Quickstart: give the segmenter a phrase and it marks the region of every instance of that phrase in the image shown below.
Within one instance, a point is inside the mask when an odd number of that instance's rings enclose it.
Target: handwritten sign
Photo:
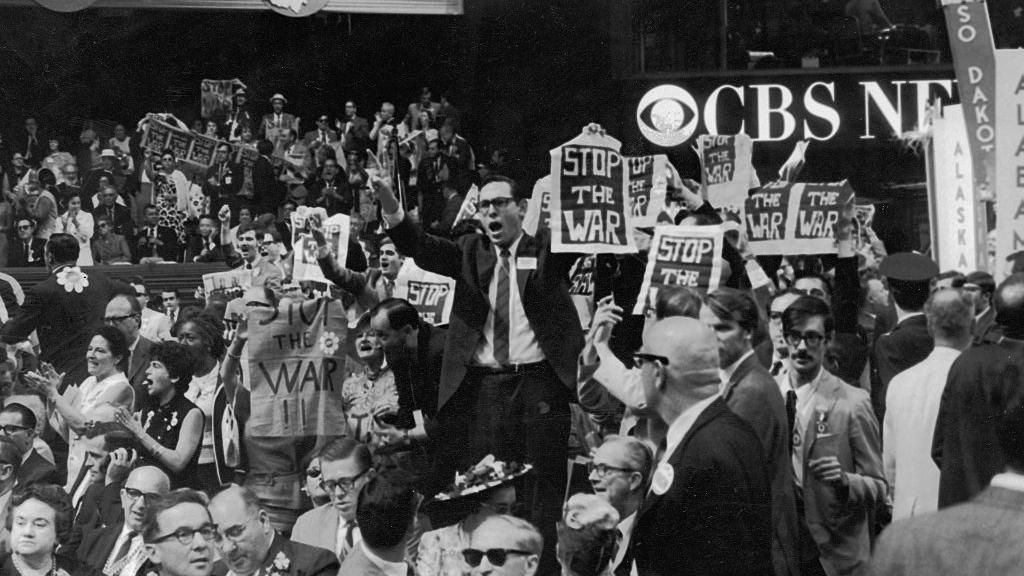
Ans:
[[[929,182],[932,241],[935,260],[941,270],[955,269],[967,274],[986,265],[986,249],[985,234],[978,231],[986,229],[984,206],[978,201],[973,176],[973,167],[970,156],[971,152],[962,105],[944,106],[944,115],[933,119],[933,169],[928,171]]]
[[[148,122],[144,135],[144,147],[149,150],[155,152],[160,153],[166,148],[171,132],[176,129],[168,124],[151,117]]]
[[[837,249],[834,236],[834,229],[842,214],[848,211],[851,218],[855,193],[846,181],[834,183],[804,183],[794,184],[777,182],[764,186],[761,191],[748,198],[745,203],[745,223],[748,240],[752,251],[759,255],[789,255],[835,253]]]
[[[996,135],[994,183],[997,193],[995,205],[996,223],[996,270],[991,271],[999,283],[1010,270],[1006,259],[1024,248],[1024,154],[1020,153],[1020,146],[1024,139],[1024,119],[1020,116],[1024,103],[1024,50],[996,50],[996,92],[995,99],[996,117],[1000,120]]]
[[[453,223],[453,229],[463,221],[476,217],[478,212],[479,190],[476,184],[472,184],[470,188],[467,192],[462,204],[459,212]]]
[[[581,256],[577,259],[570,271],[569,292],[583,328],[589,328],[593,316],[594,300],[594,274],[596,267],[596,255],[589,254]]]
[[[394,296],[409,301],[418,311],[422,320],[433,325],[445,325],[449,323],[455,290],[455,280],[449,277],[426,271],[416,265],[412,259],[406,259],[396,279]]]
[[[213,138],[199,135],[195,135],[192,146],[185,160],[191,163],[203,166],[209,166],[213,164],[216,149],[219,141]]]
[[[345,372],[346,315],[341,303],[336,300],[321,299],[288,304],[276,309],[258,308],[249,311],[249,371],[251,383],[251,413],[246,426],[254,437],[290,437],[320,435],[338,435],[344,433],[345,427],[340,394]]]
[[[204,291],[207,296],[218,292],[236,292],[243,291],[251,286],[252,276],[252,270],[238,269],[220,272],[204,274],[202,278]]]
[[[714,205],[737,212],[742,209],[749,190],[753,172],[752,159],[752,142],[749,136],[745,134],[735,135],[703,135],[698,138],[697,145],[702,168],[702,182],[708,198]]]
[[[151,114],[146,117],[143,144],[146,149],[160,153],[167,149],[171,149],[177,159],[195,168],[207,169],[214,161],[214,154],[218,141],[171,125]]]
[[[245,86],[238,78],[228,80],[222,80],[202,79],[201,84],[201,116],[205,119],[223,119],[230,115],[233,108],[233,103],[232,99],[236,86],[244,88]]]
[[[551,210],[552,252],[617,253],[636,253],[631,229],[629,197],[626,192],[625,162],[619,151],[621,144],[612,137],[587,131],[568,143],[551,150]]]
[[[631,217],[633,225],[639,227],[652,227],[656,225],[658,215],[665,207],[667,186],[666,167],[668,163],[667,155],[649,155],[636,157],[625,157],[627,172],[627,187],[631,209]]]
[[[543,229],[550,229],[551,176],[547,175],[539,179],[535,182],[531,197],[527,206],[527,211],[523,221],[523,228],[526,233],[532,235],[536,235],[537,231]]]
[[[328,219],[325,208],[320,207],[314,208],[301,206],[291,214],[292,232],[292,245],[294,255],[292,277],[296,282],[305,280],[333,284],[324,277],[317,260],[317,245],[311,234],[305,232],[307,218],[315,215],[320,219],[322,230],[332,253],[340,264],[344,267],[347,257],[350,229],[350,216],[343,214],[336,214]]]
[[[642,285],[633,314],[643,314],[646,307],[654,307],[659,289],[666,286],[682,286],[702,292],[714,290],[718,287],[720,279],[724,233],[720,226],[656,226]]]

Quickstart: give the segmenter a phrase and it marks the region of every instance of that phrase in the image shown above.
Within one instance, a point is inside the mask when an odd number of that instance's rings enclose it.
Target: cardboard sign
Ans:
[[[626,175],[625,162],[619,151],[622,144],[613,138],[593,131],[588,127],[582,135],[551,151],[551,212],[552,252],[615,253],[636,253],[631,229],[630,204],[626,188]]]
[[[214,158],[214,154],[218,141],[171,125],[150,114],[144,121],[145,127],[142,144],[144,148],[159,153],[166,149],[171,149],[178,160],[186,163],[194,168],[205,169],[212,165]],[[198,144],[198,150],[195,149]]]
[[[412,259],[406,259],[399,273],[396,278],[394,296],[406,300],[416,308],[422,320],[433,325],[445,325],[449,323],[454,298],[455,286],[455,280],[449,277],[426,271],[418,267]]]
[[[252,276],[252,271],[242,268],[228,271],[204,274],[202,277],[204,292],[207,296],[218,292],[227,292],[238,291],[243,292],[251,286]]]
[[[292,247],[294,255],[292,277],[295,282],[306,280],[332,284],[324,277],[316,258],[317,245],[311,234],[305,233],[306,219],[312,215],[318,216],[330,250],[340,264],[344,267],[347,257],[350,229],[350,216],[343,214],[337,214],[328,218],[325,209],[321,207],[315,208],[301,206],[291,215],[292,231]]]
[[[453,229],[460,223],[465,220],[476,217],[478,211],[479,191],[476,184],[472,184],[464,199],[459,212],[453,223]]]
[[[593,316],[594,302],[594,274],[596,267],[596,255],[588,254],[577,259],[570,271],[569,292],[583,328],[589,328]]]
[[[1024,56],[1024,50],[996,50],[996,116],[1000,121],[996,136],[996,166],[994,180],[997,192],[995,212],[997,216],[996,235],[996,270],[991,271],[998,283],[1009,273],[1006,258],[1019,251],[1024,250],[1024,176],[1024,154],[1019,153],[1021,142],[1024,142],[1024,122],[1020,115],[1024,106]]]
[[[233,110],[233,97],[236,87],[245,88],[245,86],[238,78],[227,80],[217,80],[205,79],[201,81],[201,116],[205,119],[220,119],[227,118]]]
[[[747,134],[735,135],[703,135],[698,138],[697,145],[702,168],[701,173],[703,186],[709,201],[717,207],[728,209],[738,213],[742,208],[747,197],[753,172],[752,159],[752,140]]]
[[[292,437],[318,435],[340,435],[346,431],[340,393],[345,373],[346,316],[342,304],[338,300],[321,299],[288,304],[277,309],[258,308],[249,311],[249,371],[251,386],[251,414],[246,425],[253,437]]]
[[[643,281],[633,314],[643,314],[646,307],[652,307],[656,301],[658,291],[661,287],[677,285],[704,292],[717,289],[720,280],[724,232],[720,226],[657,226],[652,241]]]
[[[527,206],[527,211],[523,221],[523,229],[527,234],[536,235],[538,230],[550,228],[551,175],[547,175],[536,181],[533,189],[532,194]]]
[[[193,143],[185,160],[191,163],[202,166],[211,166],[214,162],[216,149],[219,143],[216,139],[200,135],[194,135]]]
[[[930,197],[930,208],[933,256],[940,270],[958,270],[966,274],[978,269],[987,267],[985,233],[978,230],[985,230],[984,206],[978,202],[972,171],[972,166],[966,126],[961,105],[945,106],[943,116],[934,118],[932,124],[932,138],[933,148],[929,164],[932,169],[927,171]]]
[[[834,237],[834,228],[842,213],[849,212],[852,218],[854,192],[846,181],[834,183],[804,183],[794,184],[777,182],[764,186],[761,191],[747,198],[745,205],[745,222],[747,237],[752,251],[758,255],[790,255],[835,253],[837,249]]]
[[[625,157],[627,169],[627,187],[631,208],[632,225],[638,227],[652,227],[656,225],[658,214],[665,208],[667,186],[666,167],[669,163],[666,155],[650,155],[637,157]]]
[[[168,124],[150,117],[146,126],[143,138],[143,146],[147,149],[154,152],[160,153],[167,148],[168,140],[172,131],[177,129]]]

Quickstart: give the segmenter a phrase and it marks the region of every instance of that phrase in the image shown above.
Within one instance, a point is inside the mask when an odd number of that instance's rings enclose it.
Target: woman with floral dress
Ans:
[[[398,395],[393,372],[386,365],[384,355],[383,344],[371,328],[369,314],[364,314],[350,334],[354,348],[353,356],[364,365],[363,369],[349,376],[342,385],[342,404],[351,437],[374,448],[378,439],[375,433],[381,423],[385,423],[390,416],[397,414],[399,408]]]

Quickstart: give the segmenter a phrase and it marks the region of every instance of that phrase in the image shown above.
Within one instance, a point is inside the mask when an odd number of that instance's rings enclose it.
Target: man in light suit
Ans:
[[[721,288],[708,294],[700,311],[700,320],[714,331],[719,343],[719,359],[723,384],[722,396],[729,408],[751,426],[760,439],[771,473],[773,537],[772,542],[773,563],[776,576],[799,573],[797,554],[798,527],[789,448],[790,433],[785,404],[777,384],[755,355],[753,340],[762,334],[758,304],[750,294],[730,288]]]
[[[875,509],[886,498],[887,488],[882,467],[880,435],[868,392],[848,385],[822,367],[828,341],[835,328],[829,305],[814,296],[802,296],[789,305],[783,313],[783,329],[790,351],[791,366],[787,381],[797,397],[793,432],[793,467],[798,499],[798,512],[802,508],[800,549],[801,573],[805,575],[824,574],[831,576],[854,573],[870,558],[870,534]]]
[[[260,255],[256,226],[251,222],[243,222],[238,227],[236,241],[238,245],[238,252],[235,252],[231,242],[227,238],[227,231],[222,227],[222,245],[227,251],[228,264],[235,268],[243,268],[251,271],[251,287],[267,287],[279,294],[284,277],[281,269],[272,262]]]
[[[414,573],[412,567],[405,559],[406,548],[415,531],[414,526],[420,499],[408,483],[382,475],[370,478],[360,489],[356,509],[356,518],[361,530],[362,538],[342,564],[337,576],[383,576]]]
[[[299,130],[299,120],[296,116],[284,112],[283,109],[287,102],[286,98],[281,93],[275,93],[270,100],[273,112],[263,115],[257,135],[260,139],[267,139],[273,142],[280,137],[284,137],[289,130]]]
[[[772,573],[772,518],[769,470],[761,443],[750,426],[730,411],[720,396],[718,344],[713,332],[696,319],[672,316],[656,323],[645,335],[644,344],[634,358],[642,371],[642,386],[648,407],[669,424],[664,451],[656,466],[648,496],[639,511],[633,534],[633,555],[638,574],[661,576],[690,575],[763,575]]]
[[[139,410],[149,396],[146,384],[146,370],[151,362],[154,343],[140,334],[142,308],[138,299],[127,293],[116,294],[108,303],[105,311],[104,322],[115,327],[125,335],[131,354],[129,368],[125,374],[135,391],[135,403],[134,410]]]
[[[570,392],[575,388],[577,358],[584,344],[581,326],[568,291],[568,273],[578,254],[552,254],[547,231],[534,238],[521,230],[527,206],[513,180],[496,176],[482,185],[479,202],[485,235],[467,234],[454,241],[424,233],[404,212],[390,187],[378,182],[377,190],[389,236],[394,240],[400,254],[415,259],[420,268],[456,279],[457,283],[444,355],[439,396],[439,475],[463,468],[492,453],[500,460],[533,462],[537,481],[523,500],[533,503],[529,517],[546,532],[547,545],[540,571],[556,570],[554,525],[560,519],[567,472],[566,466]]]
[[[76,553],[79,560],[97,572],[110,576],[134,576],[145,561],[144,545],[141,533],[143,520],[147,506],[170,491],[170,480],[158,467],[144,466],[135,469],[129,474],[120,493],[120,497],[125,520],[98,529],[85,532]]]
[[[1019,380],[1007,380],[991,384],[990,389],[1005,399],[1005,408],[995,414],[994,428],[1001,454],[1005,457],[1006,467],[1003,472],[994,476],[987,487],[968,501],[936,512],[897,522],[884,531],[876,543],[874,555],[866,573],[875,576],[950,576],[964,574],[1015,574],[1024,563],[1024,549],[1020,544],[1020,536],[1024,531],[1024,442],[1024,408]]]
[[[150,296],[143,277],[137,276],[129,279],[129,283],[134,291],[141,310],[141,317],[140,332],[142,336],[153,342],[171,340],[169,319],[163,314],[148,307]]]
[[[312,230],[313,237],[317,243],[317,261],[324,276],[338,287],[354,296],[357,315],[361,314],[371,309],[380,302],[393,296],[396,286],[396,278],[404,263],[404,258],[396,250],[394,241],[386,237],[382,239],[380,246],[380,268],[368,268],[365,272],[357,272],[342,266],[333,255],[321,230],[315,226]]]
[[[336,576],[339,565],[337,558],[330,551],[291,541],[275,531],[270,522],[270,517],[254,493],[244,487],[232,486],[217,494],[210,502],[209,509],[221,535],[217,544],[221,554],[213,569],[213,575],[222,576],[229,573],[235,576],[248,576],[276,573],[280,576]]]

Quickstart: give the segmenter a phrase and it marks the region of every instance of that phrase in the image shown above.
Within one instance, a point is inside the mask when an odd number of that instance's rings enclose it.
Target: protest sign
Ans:
[[[738,213],[743,207],[748,194],[753,173],[752,158],[752,140],[747,134],[735,135],[703,135],[698,138],[697,147],[702,169],[701,174],[702,182],[706,197],[716,207],[725,208]]]
[[[570,271],[569,292],[583,328],[589,328],[593,316],[594,300],[594,274],[596,267],[596,255],[588,254],[577,259]]]
[[[462,204],[459,212],[453,223],[453,229],[460,223],[465,220],[476,217],[478,211],[479,191],[476,184],[472,184],[470,188],[467,192]]]
[[[595,125],[589,125],[581,135],[551,151],[551,251],[556,253],[569,252],[598,253],[636,253],[631,228],[629,197],[626,191],[625,163],[620,152],[621,142],[607,135]]]
[[[201,116],[205,119],[222,119],[228,117],[233,109],[233,97],[236,87],[241,88],[247,87],[238,78],[227,80],[202,79],[201,84]]]
[[[406,300],[416,308],[422,320],[433,325],[444,325],[449,323],[455,289],[455,280],[449,277],[427,271],[417,266],[412,259],[406,259],[399,273],[396,278],[394,296]]]
[[[536,180],[523,222],[523,229],[527,234],[536,235],[538,230],[543,229],[550,229],[550,224],[551,176],[548,175]]]
[[[192,146],[187,155],[184,159],[188,162],[202,166],[211,166],[214,162],[216,149],[219,141],[213,138],[200,135],[194,135]]]
[[[305,232],[307,218],[315,215],[320,221],[322,230],[332,253],[343,267],[347,259],[350,230],[350,216],[343,214],[337,214],[328,218],[323,207],[313,208],[301,206],[291,215],[292,231],[292,246],[294,255],[292,277],[295,282],[307,280],[331,284],[324,276],[317,261],[317,245],[311,234]]]
[[[993,192],[996,137],[995,119],[997,115],[995,101],[997,80],[993,34],[986,4],[983,0],[942,0],[948,35],[965,121],[975,182],[982,196],[990,199]]]
[[[666,155],[649,155],[637,157],[625,157],[627,169],[627,182],[631,211],[632,225],[638,227],[652,227],[656,225],[657,216],[665,207],[667,185],[666,166],[669,162]]]
[[[249,364],[251,413],[246,425],[250,434],[256,437],[289,437],[322,435],[327,436],[344,434],[345,426],[340,394],[345,372],[346,315],[342,305],[338,300],[321,299],[288,304],[276,309],[258,308],[249,311]]]
[[[160,153],[167,149],[171,149],[177,160],[195,168],[206,169],[213,163],[215,149],[218,141],[172,125],[160,119],[155,114],[149,114],[143,122],[145,126],[142,144],[144,148]],[[195,150],[197,144],[199,148]]]
[[[167,148],[167,144],[171,133],[175,128],[168,124],[150,116],[147,122],[143,138],[143,146],[147,149],[154,152],[160,153]]]
[[[204,274],[202,277],[204,292],[207,296],[218,292],[228,292],[238,290],[243,291],[251,286],[252,275],[252,271],[243,268],[220,272]]]
[[[652,240],[643,281],[633,314],[643,314],[646,307],[653,307],[660,287],[678,285],[704,292],[717,289],[720,280],[724,232],[720,226],[657,226]]]
[[[943,115],[934,117],[932,124],[932,139],[933,149],[929,155],[928,184],[933,256],[941,271],[953,269],[966,273],[986,267],[985,216],[984,206],[978,202],[974,185],[967,131],[962,106],[945,106]]]
[[[852,217],[854,192],[846,181],[834,183],[801,183],[797,184],[777,182],[764,186],[761,191],[747,198],[745,205],[745,227],[751,250],[758,255],[790,255],[835,253],[837,249],[834,237],[834,228],[843,212],[851,212],[847,216]]]
[[[996,116],[1001,122],[996,134],[995,187],[997,191],[995,212],[997,216],[996,237],[996,270],[991,271],[998,282],[1009,272],[1006,259],[1013,254],[1024,249],[1024,155],[1020,151],[1024,136],[1024,88],[1024,50],[996,50],[996,91],[995,98]]]

